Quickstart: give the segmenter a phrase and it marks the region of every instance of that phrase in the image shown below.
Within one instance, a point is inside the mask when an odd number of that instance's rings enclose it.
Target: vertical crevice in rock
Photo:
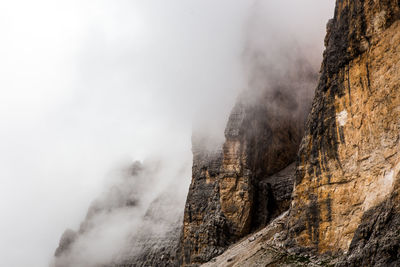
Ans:
[[[313,86],[316,82],[316,75],[311,75],[313,71],[306,59],[298,59],[292,69],[265,84],[266,88],[260,91],[245,90],[240,96],[230,115],[225,132],[225,141],[220,152],[214,161],[208,156],[199,158],[197,150],[193,149],[194,156],[192,182],[190,187],[186,205],[181,246],[181,254],[184,265],[193,266],[203,263],[222,253],[226,247],[246,235],[264,226],[289,208],[293,184],[294,165],[288,166],[295,160],[300,142],[304,130],[305,120],[308,109],[308,99],[303,98],[304,102],[299,102],[295,95],[311,91]],[[212,177],[207,184],[207,176]],[[210,168],[214,169],[211,176]]]
[[[400,12],[398,1],[389,0],[375,1],[347,1],[337,0],[334,18],[328,22],[325,42],[326,48],[321,69],[321,77],[317,88],[305,134],[300,146],[294,194],[288,227],[291,247],[294,240],[301,250],[312,250],[321,253],[340,253],[347,250],[365,211],[385,200],[389,196],[392,189],[392,174],[400,159],[400,155],[393,150],[399,149],[399,123],[398,119],[400,101],[398,73],[396,71],[399,66]],[[379,155],[396,153],[389,160]],[[368,90],[364,90],[364,82]]]

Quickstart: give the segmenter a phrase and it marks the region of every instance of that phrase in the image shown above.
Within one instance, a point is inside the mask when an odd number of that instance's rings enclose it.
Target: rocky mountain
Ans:
[[[304,136],[298,154],[293,197],[288,213],[259,232],[232,247],[219,257],[209,262],[207,266],[400,266],[399,232],[399,172],[400,96],[399,91],[400,1],[340,1],[336,2],[335,17],[327,24],[326,48],[319,82]]]
[[[349,261],[355,265],[398,264],[398,238],[394,227],[398,219],[397,198],[400,163],[399,147],[400,113],[399,75],[400,65],[400,1],[337,1],[334,19],[328,23],[322,72],[304,138],[300,146],[295,188],[289,218],[290,235],[297,246],[309,249],[317,253],[329,253],[333,255],[349,253]]]
[[[400,0],[354,1],[337,0],[334,18],[328,22],[324,55],[318,82],[317,74],[304,56],[296,55],[289,57],[293,64],[278,75],[271,75],[270,67],[263,64],[255,54],[250,54],[258,71],[246,90],[239,97],[226,125],[224,145],[214,145],[204,136],[193,136],[193,156],[192,179],[183,213],[164,223],[167,227],[159,233],[148,236],[135,236],[130,246],[138,248],[116,260],[115,266],[244,266],[400,266],[400,191]],[[147,215],[154,221],[167,217],[163,201],[155,201]],[[79,233],[68,231],[63,237],[56,252],[57,257],[63,254]],[[316,88],[312,103],[307,93]]]
[[[305,83],[310,85],[315,78],[310,67],[286,76],[286,84],[266,89],[255,97],[252,91],[246,92],[240,96],[230,115],[225,132],[226,141],[223,145],[222,150],[211,153],[200,153],[194,148],[193,176],[185,208],[182,243],[182,257],[184,265],[194,265],[206,262],[223,251],[226,247],[249,233],[266,225],[273,219],[289,208],[291,194],[294,182],[292,175],[275,175],[280,171],[286,168],[295,161],[299,144],[304,130],[304,113],[303,106],[298,103],[298,99],[289,93],[293,89],[305,85],[299,82],[296,86],[290,79],[299,80],[304,76],[304,72],[309,72]]]

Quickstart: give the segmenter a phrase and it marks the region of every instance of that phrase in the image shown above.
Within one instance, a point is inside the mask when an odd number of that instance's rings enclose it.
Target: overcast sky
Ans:
[[[247,23],[254,11],[254,1],[246,0],[117,0],[73,0],[65,1],[43,0],[15,0],[0,2],[0,237],[0,266],[15,267],[42,267],[47,265],[63,231],[68,227],[77,228],[91,201],[102,189],[106,175],[122,162],[145,159],[156,156],[178,161],[190,167],[191,161],[190,141],[193,125],[222,137],[224,124],[239,90],[246,86],[241,57],[246,41]],[[303,27],[303,34],[311,34],[321,42],[319,46],[322,52],[323,34],[327,20],[333,13],[334,0],[278,1],[287,5],[270,0],[270,8],[276,6],[278,17],[291,27]],[[299,7],[306,11],[297,17]],[[190,176],[183,183],[190,183]]]

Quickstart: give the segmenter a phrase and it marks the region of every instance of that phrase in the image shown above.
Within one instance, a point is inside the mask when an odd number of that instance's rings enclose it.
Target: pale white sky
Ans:
[[[241,57],[245,41],[245,31],[254,1],[246,0],[145,0],[73,0],[65,1],[43,0],[0,1],[0,208],[0,266],[15,267],[46,267],[66,227],[77,228],[91,201],[101,191],[105,175],[122,161],[148,158],[154,155],[191,165],[190,139],[193,123],[222,137],[224,123],[239,90],[245,86]],[[333,12],[334,1],[308,0],[304,2],[286,0],[276,7],[280,16],[290,21],[299,14],[296,7],[285,15],[284,9],[290,3],[310,9],[295,19],[309,20],[304,26],[315,24],[321,44],[326,22]],[[318,12],[317,18],[310,20],[314,12]],[[190,175],[182,183],[190,183]]]

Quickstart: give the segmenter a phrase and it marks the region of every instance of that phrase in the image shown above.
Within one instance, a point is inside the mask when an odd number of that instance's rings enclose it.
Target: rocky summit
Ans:
[[[400,266],[400,0],[353,1],[337,0],[333,19],[328,22],[323,59],[319,76],[300,55],[284,73],[266,87],[246,89],[239,97],[230,115],[225,132],[225,143],[221,146],[210,146],[206,138],[193,135],[193,156],[192,179],[182,217],[167,222],[168,235],[137,239],[134,245],[142,248],[137,256],[132,254],[115,266],[231,266]],[[55,257],[60,256],[76,238],[77,233],[68,230],[61,241]],[[306,88],[307,93],[315,90],[314,100],[304,99],[294,93]],[[163,206],[156,201],[153,206]]]

